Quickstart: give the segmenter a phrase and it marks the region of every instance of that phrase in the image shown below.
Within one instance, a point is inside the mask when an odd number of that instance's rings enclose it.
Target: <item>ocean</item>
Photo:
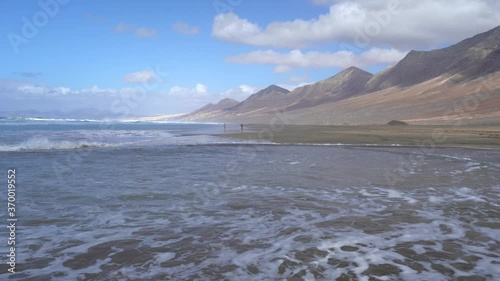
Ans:
[[[7,240],[9,233],[5,226],[0,233],[3,242],[0,280],[425,280],[500,280],[500,150],[437,148],[424,154],[414,152],[419,148],[334,145],[280,145],[265,141],[240,141],[211,135],[224,132],[221,124],[179,124],[164,122],[107,122],[95,120],[54,120],[30,118],[26,119],[0,119],[0,170],[4,177],[0,199],[3,225],[7,225],[7,175],[9,169],[16,169],[16,273],[9,273]],[[227,128],[238,132],[239,125]]]

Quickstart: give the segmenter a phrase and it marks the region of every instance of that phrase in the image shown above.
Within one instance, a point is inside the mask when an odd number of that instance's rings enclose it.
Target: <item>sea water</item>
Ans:
[[[22,120],[2,119],[0,123],[0,166],[6,182],[8,168],[15,168],[17,173],[17,262],[15,274],[7,273],[7,246],[3,242],[1,280],[500,280],[500,150],[441,148],[417,157],[412,165],[405,165],[417,149],[409,147],[390,147],[283,145],[256,141],[244,142],[212,136],[224,130],[221,124],[185,124],[134,122],[104,122],[93,120]],[[5,183],[0,202],[2,218],[7,218],[7,188]],[[0,239],[5,242],[8,234],[3,226]],[[388,175],[398,175],[395,183]]]

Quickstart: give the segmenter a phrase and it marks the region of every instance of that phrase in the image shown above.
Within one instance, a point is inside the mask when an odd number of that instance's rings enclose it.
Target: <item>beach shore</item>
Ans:
[[[216,135],[245,140],[258,140],[286,144],[329,144],[372,145],[391,146],[395,145],[408,146],[462,147],[495,148],[500,148],[500,126],[495,125],[461,126],[440,126],[408,125],[392,126],[388,125],[358,126],[330,126],[308,125],[277,125],[273,126],[257,124],[245,125],[244,132],[231,132]]]

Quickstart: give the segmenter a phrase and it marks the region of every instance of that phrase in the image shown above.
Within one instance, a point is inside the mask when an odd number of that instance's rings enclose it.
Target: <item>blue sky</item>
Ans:
[[[411,49],[423,50],[447,46],[478,33],[486,31],[500,24],[498,1],[484,0],[435,1],[394,0],[390,1],[360,0],[279,0],[275,1],[253,0],[188,0],[184,1],[78,0],[51,0],[29,1],[5,0],[0,2],[0,10],[5,11],[0,20],[0,62],[0,111],[33,110],[46,111],[55,110],[66,111],[90,107],[108,111],[116,111],[117,103],[125,104],[126,110],[120,110],[121,114],[149,115],[187,112],[225,97],[241,100],[258,90],[274,83],[292,89],[297,86],[327,78],[352,65],[375,73],[400,60]],[[432,13],[440,17],[429,17]]]

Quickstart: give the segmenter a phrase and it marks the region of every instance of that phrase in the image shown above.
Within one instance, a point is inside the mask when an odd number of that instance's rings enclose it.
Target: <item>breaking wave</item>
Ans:
[[[60,122],[101,122],[100,120],[92,119],[85,119],[65,118],[53,118],[33,117],[0,117],[0,120],[7,121],[39,121]]]
[[[82,141],[58,141],[50,140],[44,137],[34,137],[32,138],[17,144],[0,144],[0,151],[3,152],[30,151],[60,150],[67,150],[87,148],[94,147],[106,147],[117,146],[110,144],[96,142]]]

